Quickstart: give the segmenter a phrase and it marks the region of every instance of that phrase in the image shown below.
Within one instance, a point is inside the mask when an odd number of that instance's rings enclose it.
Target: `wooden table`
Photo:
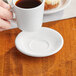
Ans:
[[[63,20],[59,21],[44,23],[43,26],[51,28],[56,30],[61,33],[64,39],[64,45],[62,49],[57,53],[54,55],[48,57],[42,58],[35,58],[24,55],[17,50],[15,46],[15,43],[14,42],[17,35],[20,31],[19,29],[15,29],[9,30],[2,32],[0,32],[0,76],[76,76],[76,18],[72,18],[72,19]]]

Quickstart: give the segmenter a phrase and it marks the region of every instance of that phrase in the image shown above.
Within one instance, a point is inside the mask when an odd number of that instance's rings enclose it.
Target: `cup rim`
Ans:
[[[21,8],[15,5],[14,1],[13,3],[14,0],[12,2],[12,3],[14,6],[12,7],[15,7],[21,10],[31,10],[36,9],[40,7],[44,4],[45,0],[43,0],[41,4],[33,8]]]

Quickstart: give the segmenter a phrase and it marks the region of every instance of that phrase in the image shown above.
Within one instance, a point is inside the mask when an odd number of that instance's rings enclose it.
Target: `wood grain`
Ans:
[[[72,19],[63,20],[59,21],[44,23],[43,26],[51,28],[56,30],[61,33],[64,39],[64,45],[62,49],[57,53],[54,55],[48,57],[42,58],[37,58],[31,57],[24,55],[17,50],[15,46],[15,43],[14,42],[17,35],[20,31],[19,29],[14,29],[1,32],[0,33],[0,76],[76,76],[76,18],[72,18]]]

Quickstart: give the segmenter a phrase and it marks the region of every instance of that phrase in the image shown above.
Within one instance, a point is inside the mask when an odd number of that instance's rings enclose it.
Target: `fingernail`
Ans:
[[[11,7],[8,3],[6,7],[9,11]]]

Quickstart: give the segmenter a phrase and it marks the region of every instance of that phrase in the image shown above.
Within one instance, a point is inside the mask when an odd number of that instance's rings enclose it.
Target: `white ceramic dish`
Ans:
[[[61,0],[61,1],[58,7],[56,8],[44,11],[44,14],[50,14],[58,12],[63,10],[70,4],[71,0]],[[11,1],[13,0],[7,0],[7,1],[11,6]]]
[[[63,39],[61,35],[56,31],[52,29],[44,27],[43,27],[38,31],[40,32],[34,32],[30,33],[28,32],[21,32],[16,38],[15,43],[18,50],[24,54],[29,55],[27,56],[40,57],[44,57],[52,55],[56,53],[62,48],[63,44]]]
[[[44,14],[50,14],[58,12],[64,10],[71,2],[71,0],[61,0],[61,1],[58,7],[56,8],[44,11]]]

